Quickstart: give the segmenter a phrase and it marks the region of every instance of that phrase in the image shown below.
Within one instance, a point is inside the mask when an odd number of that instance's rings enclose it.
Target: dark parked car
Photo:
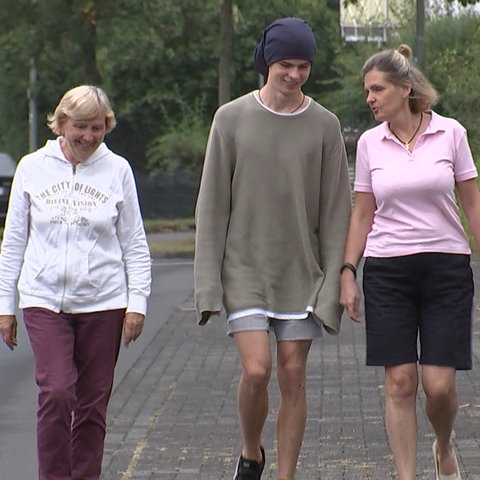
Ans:
[[[3,226],[7,210],[9,196],[13,177],[16,167],[16,163],[11,156],[6,153],[0,152],[0,225]]]

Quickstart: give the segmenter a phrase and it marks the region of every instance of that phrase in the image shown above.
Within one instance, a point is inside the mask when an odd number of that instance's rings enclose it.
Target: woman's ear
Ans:
[[[407,83],[402,86],[402,89],[404,98],[411,96],[413,93],[412,85],[409,83]]]

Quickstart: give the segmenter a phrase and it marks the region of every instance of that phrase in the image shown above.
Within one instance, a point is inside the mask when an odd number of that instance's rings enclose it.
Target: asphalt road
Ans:
[[[0,480],[32,480],[37,477],[35,418],[36,414],[36,387],[33,377],[33,363],[31,349],[20,313],[18,316],[19,324],[18,347],[12,352],[2,343],[0,347]],[[122,347],[117,367],[114,390],[133,366],[154,337],[164,321],[171,316],[172,312],[191,294],[193,287],[192,264],[191,260],[156,260],[153,265],[153,284],[145,328],[141,337],[127,349]]]
[[[20,315],[16,315],[19,321],[18,346],[12,353],[1,341],[0,348],[0,480],[9,480],[32,479],[36,478],[36,450],[35,427],[36,403],[36,388],[33,378],[33,367],[32,354],[28,338]]]

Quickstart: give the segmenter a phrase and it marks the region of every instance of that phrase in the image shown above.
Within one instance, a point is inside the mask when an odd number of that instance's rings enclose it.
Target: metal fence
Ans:
[[[198,189],[199,179],[199,174],[194,173],[182,172],[152,176],[144,172],[135,172],[137,186],[142,213],[145,219],[164,218],[185,218],[193,216]]]

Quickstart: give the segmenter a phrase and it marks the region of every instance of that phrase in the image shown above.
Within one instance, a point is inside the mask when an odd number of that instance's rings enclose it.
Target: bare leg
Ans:
[[[400,480],[416,480],[416,460],[417,429],[416,406],[416,397],[418,386],[418,375],[416,363],[385,367],[386,425],[387,432],[394,457],[398,474]]]
[[[261,436],[268,412],[268,385],[271,373],[271,367],[272,363],[268,331],[246,331],[234,333],[234,339],[240,358],[242,366],[242,372],[238,388],[238,404],[239,416],[243,440],[242,456],[246,459],[260,461],[262,457],[260,448],[261,442]]]
[[[312,340],[302,340],[300,341],[279,341],[277,349],[277,359],[278,379],[281,395],[281,399],[277,423],[278,472],[279,479],[293,480],[297,462],[304,434],[307,410],[306,401],[306,362]]]
[[[423,386],[426,397],[426,412],[429,419],[435,432],[437,441],[437,456],[439,463],[439,471],[444,475],[451,475],[457,472],[451,439],[454,421],[458,407],[455,379],[456,378],[455,369],[450,367],[445,367],[425,365],[422,370],[422,376]]]

